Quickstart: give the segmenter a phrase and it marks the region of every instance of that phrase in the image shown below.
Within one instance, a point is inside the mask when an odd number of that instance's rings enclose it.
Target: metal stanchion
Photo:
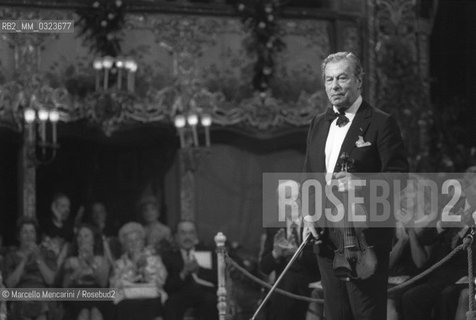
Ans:
[[[468,299],[469,303],[469,310],[466,314],[466,320],[476,320],[476,312],[474,309],[474,301],[475,297],[474,292],[474,285],[473,266],[472,249],[472,245],[476,231],[474,226],[473,226],[470,233],[466,236],[463,243],[464,247],[467,251],[468,265],[468,279],[469,295]]]
[[[225,246],[226,238],[223,233],[219,232],[215,237],[215,240],[217,248],[218,282],[217,297],[218,301],[217,306],[219,316],[219,320],[226,320],[227,316],[227,303],[226,298],[227,294],[226,285],[226,281],[225,250],[226,252]]]

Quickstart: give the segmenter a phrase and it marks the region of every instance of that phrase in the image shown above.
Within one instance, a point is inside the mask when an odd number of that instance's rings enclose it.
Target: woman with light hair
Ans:
[[[140,320],[156,320],[163,319],[163,304],[167,298],[167,296],[163,288],[167,275],[167,271],[160,257],[145,249],[145,232],[143,227],[139,223],[133,222],[128,222],[119,231],[119,238],[124,252],[120,259],[116,260],[113,276],[111,279],[111,287],[116,288],[120,290],[119,297],[115,302],[118,306],[117,320],[127,320],[136,319],[138,314],[138,310],[140,310]]]

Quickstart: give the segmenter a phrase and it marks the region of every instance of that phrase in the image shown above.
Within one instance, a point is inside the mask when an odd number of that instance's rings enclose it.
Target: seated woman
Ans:
[[[18,222],[18,233],[19,246],[18,250],[10,252],[5,258],[4,273],[5,285],[10,288],[44,288],[53,284],[56,270],[56,255],[42,246],[37,245],[39,233],[37,221],[31,218],[23,217]],[[44,301],[17,301],[11,303],[11,308],[8,319],[28,319],[47,320],[48,304]]]
[[[81,225],[78,229],[76,237],[73,244],[73,255],[65,260],[64,268],[63,287],[86,288],[107,287],[110,266],[103,254],[102,242],[98,233],[90,225]],[[103,319],[103,312],[100,311],[106,306],[106,302],[90,301],[75,301],[67,303],[67,309],[68,319],[91,320],[99,320]]]
[[[461,217],[459,222],[448,221],[442,213],[434,227],[425,229],[419,237],[421,242],[425,244],[433,244],[431,262],[436,263],[452,252],[451,261],[442,265],[412,287],[405,291],[402,296],[403,315],[405,319],[429,319],[433,310],[438,319],[454,319],[459,295],[459,291],[452,288],[461,278],[468,274],[468,258],[465,250],[454,250],[465,241],[465,237],[471,231],[470,226],[474,224],[473,212],[476,205],[476,167],[472,167],[464,176],[462,183],[462,195],[449,211],[449,215],[457,215]],[[472,251],[476,250],[476,243],[472,241]],[[440,300],[443,291],[444,301]],[[474,254],[472,263],[476,263]],[[448,199],[453,198],[450,193]]]
[[[116,236],[118,230],[114,227],[114,223],[111,220],[105,204],[99,201],[96,201],[91,204],[90,209],[90,214],[89,221],[95,228],[99,230],[99,234],[101,235],[101,239],[103,243],[104,255],[108,260],[111,265],[114,265],[114,261],[120,257],[121,253],[121,247],[119,242]]]
[[[124,225],[119,232],[119,238],[125,252],[120,259],[117,260],[114,267],[114,273],[111,279],[111,287],[115,288],[122,289],[122,297],[115,302],[118,303],[117,313],[118,315],[117,320],[123,320],[137,319],[138,314],[141,320],[156,320],[163,319],[163,304],[167,298],[167,296],[163,288],[167,276],[167,272],[160,256],[154,254],[150,251],[145,249],[145,232],[143,227],[139,223],[131,222]]]
[[[412,175],[406,188],[402,191],[399,212],[397,212],[397,219],[394,244],[390,253],[389,262],[389,284],[390,286],[399,284],[420,272],[429,260],[431,251],[431,245],[422,245],[419,236],[423,229],[428,223],[423,220],[424,216],[429,214],[429,200],[430,194],[425,193],[423,202],[419,202],[417,194],[419,186],[419,177],[416,175]],[[398,320],[399,318],[401,303],[399,297],[393,296],[389,296],[387,303],[387,320]],[[415,218],[411,221],[406,221],[405,217],[411,217]]]

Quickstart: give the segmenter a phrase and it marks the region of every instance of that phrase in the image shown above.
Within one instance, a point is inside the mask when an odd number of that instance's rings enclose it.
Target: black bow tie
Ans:
[[[346,125],[349,121],[349,120],[345,115],[345,111],[334,112],[333,109],[329,108],[327,112],[327,117],[329,121],[332,121],[337,118],[336,125],[340,127],[342,127]]]

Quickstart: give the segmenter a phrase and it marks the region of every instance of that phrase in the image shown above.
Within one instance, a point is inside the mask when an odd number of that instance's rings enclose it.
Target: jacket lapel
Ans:
[[[322,151],[317,158],[316,164],[317,168],[316,172],[326,172],[325,155],[325,148],[326,142],[328,135],[331,122],[327,117],[325,117],[320,121],[324,121],[322,126],[318,126],[319,130],[317,133],[316,137],[316,141],[319,146],[322,146],[318,149]]]
[[[369,105],[364,101],[363,101],[356,114],[353,120],[341,147],[339,154],[339,158],[345,151],[351,158],[351,154],[355,147],[355,142],[358,140],[359,136],[364,136],[365,133],[370,123],[370,120],[372,115],[372,111]]]

